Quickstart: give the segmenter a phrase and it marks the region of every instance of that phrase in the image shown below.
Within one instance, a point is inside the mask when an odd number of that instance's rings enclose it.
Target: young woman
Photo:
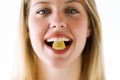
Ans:
[[[105,80],[104,75],[103,62],[101,50],[101,25],[94,0],[22,0],[22,3],[21,8],[19,36],[20,44],[18,56],[19,61],[18,64],[19,64],[16,76],[18,78],[15,80]]]

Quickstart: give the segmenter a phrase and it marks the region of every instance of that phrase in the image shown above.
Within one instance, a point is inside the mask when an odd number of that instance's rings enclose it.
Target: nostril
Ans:
[[[62,28],[67,26],[68,25],[64,22],[57,23],[57,21],[55,24],[55,22],[51,24],[50,23],[50,28]]]
[[[50,26],[50,28],[61,28],[66,27],[64,25],[60,25],[56,26],[52,25],[54,26]]]
[[[56,28],[57,26],[58,25],[52,24],[51,23],[50,28]]]
[[[64,27],[62,24],[60,27]]]
[[[57,26],[52,26],[52,28],[55,28]]]

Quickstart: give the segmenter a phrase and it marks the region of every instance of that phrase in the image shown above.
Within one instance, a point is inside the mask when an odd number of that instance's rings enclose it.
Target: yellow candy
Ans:
[[[57,50],[61,50],[65,49],[65,45],[64,41],[54,41],[53,46],[52,45],[53,49]]]

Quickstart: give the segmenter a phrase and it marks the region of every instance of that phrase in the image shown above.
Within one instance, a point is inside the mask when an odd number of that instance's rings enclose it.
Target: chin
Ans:
[[[48,64],[47,65],[57,69],[64,68],[68,66],[69,64],[69,59],[68,58],[58,57],[60,58],[56,57],[58,58],[54,57],[50,58],[52,57],[48,58],[47,58],[46,63],[44,59],[44,63]]]

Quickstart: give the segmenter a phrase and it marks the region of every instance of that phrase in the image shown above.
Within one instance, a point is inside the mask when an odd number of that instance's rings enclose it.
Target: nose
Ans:
[[[68,26],[67,25],[67,24],[65,20],[64,16],[62,16],[57,14],[53,16],[52,16],[50,20],[50,28],[57,29],[63,28]]]

